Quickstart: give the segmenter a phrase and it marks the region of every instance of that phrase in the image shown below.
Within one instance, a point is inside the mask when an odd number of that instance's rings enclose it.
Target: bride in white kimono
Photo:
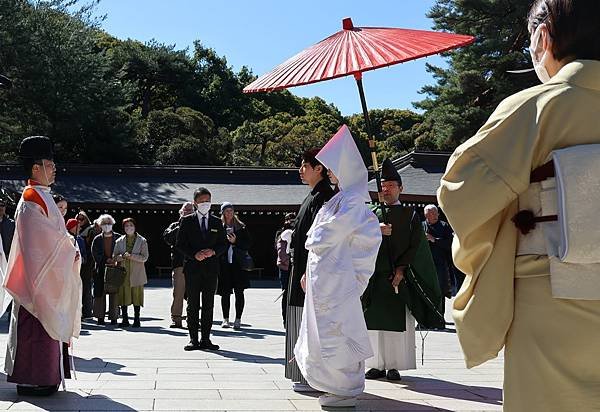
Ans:
[[[303,283],[306,294],[300,333],[294,352],[300,370],[311,387],[326,393],[318,399],[322,406],[354,406],[358,395],[362,393],[365,385],[364,360],[373,356],[360,299],[373,273],[380,243],[382,238],[378,220],[365,203],[370,201],[367,185],[368,172],[347,126],[343,126],[315,157],[329,169],[331,181],[338,186],[339,191],[319,211],[309,231],[305,246],[309,252],[306,274]]]

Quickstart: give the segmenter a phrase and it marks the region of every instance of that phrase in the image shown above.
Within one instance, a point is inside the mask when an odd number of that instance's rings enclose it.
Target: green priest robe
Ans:
[[[444,327],[444,320],[438,309],[441,301],[441,292],[433,259],[419,218],[413,209],[398,205],[386,206],[388,223],[392,225],[392,236],[384,236],[379,250],[374,273],[362,298],[365,319],[369,330],[379,330],[401,332],[406,330],[405,315],[406,306],[421,326],[427,328],[435,328]],[[403,280],[398,288],[397,294],[392,286],[390,278],[396,267],[406,267]],[[382,223],[381,209],[373,207],[375,213]]]

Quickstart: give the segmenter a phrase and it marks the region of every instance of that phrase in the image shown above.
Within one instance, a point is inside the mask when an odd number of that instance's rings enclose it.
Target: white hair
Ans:
[[[101,225],[103,221],[105,221],[107,220],[111,222],[109,224],[115,225],[116,221],[115,220],[111,215],[107,214],[102,214],[93,222],[97,224],[97,225]]]
[[[438,208],[434,204],[430,204],[424,207],[424,213],[428,213],[431,210],[436,210],[434,211],[438,212]]]

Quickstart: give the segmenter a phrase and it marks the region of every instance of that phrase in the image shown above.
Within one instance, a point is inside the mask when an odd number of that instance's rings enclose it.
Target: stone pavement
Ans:
[[[246,291],[246,309],[243,319],[244,328],[240,331],[220,328],[220,298],[216,297],[214,337],[213,342],[219,344],[223,350],[214,353],[198,351],[185,353],[182,348],[188,341],[186,331],[169,329],[170,290],[164,281],[154,281],[146,290],[146,305],[142,310],[142,328],[123,330],[111,326],[99,327],[93,323],[84,323],[81,337],[74,345],[78,380],[67,380],[68,392],[60,392],[53,397],[41,399],[18,397],[13,384],[7,383],[4,374],[0,382],[0,410],[142,410],[198,410],[235,411],[250,410],[273,411],[310,411],[321,410],[315,395],[298,394],[292,391],[290,382],[283,377],[283,363],[284,333],[280,316],[280,303],[273,300],[281,293],[275,288],[254,288]],[[404,372],[402,382],[369,381],[356,409],[360,411],[394,410],[407,411],[464,411],[501,410],[502,360],[495,360],[473,370],[465,369],[455,332],[451,330],[445,332],[429,331],[425,345],[425,363],[421,365],[420,338],[417,332],[418,369]],[[7,334],[6,315],[0,324],[0,350],[4,351]]]

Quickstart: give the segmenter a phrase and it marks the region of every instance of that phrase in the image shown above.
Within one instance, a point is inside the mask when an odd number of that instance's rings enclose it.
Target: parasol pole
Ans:
[[[384,206],[381,179],[377,157],[375,140],[373,134],[363,87],[362,80],[362,72],[353,73],[356,81],[358,89],[368,137],[368,141],[371,157],[372,164],[374,171],[376,180],[378,195],[378,202],[381,210],[384,223],[387,223],[387,213]]]

